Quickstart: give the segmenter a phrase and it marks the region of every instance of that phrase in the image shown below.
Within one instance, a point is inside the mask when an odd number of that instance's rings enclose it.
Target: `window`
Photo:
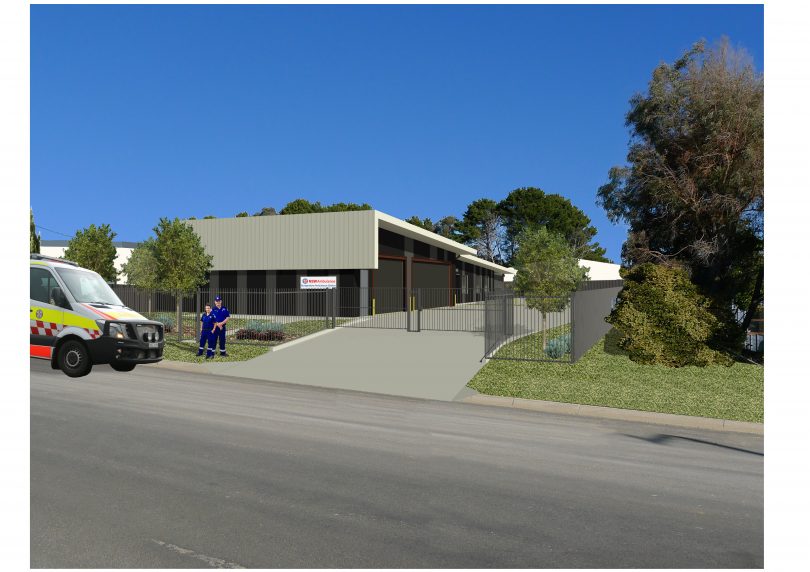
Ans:
[[[59,287],[59,284],[49,270],[39,267],[30,267],[30,299],[46,304],[52,304],[50,297],[51,288]]]
[[[123,306],[122,302],[98,273],[80,269],[57,268],[57,271],[76,301],[80,303],[96,303]]]

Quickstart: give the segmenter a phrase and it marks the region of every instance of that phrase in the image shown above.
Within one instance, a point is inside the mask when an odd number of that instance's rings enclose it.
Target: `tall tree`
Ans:
[[[633,96],[626,119],[632,135],[626,164],[609,170],[609,182],[598,189],[598,199],[613,222],[623,220],[630,226],[622,256],[628,266],[646,262],[684,265],[703,294],[713,300],[713,306],[726,312],[733,306],[747,309],[742,327],[746,328],[763,298],[764,106],[763,75],[755,70],[745,50],[732,48],[725,37],[717,47],[709,49],[700,41],[673,64],[661,63],[654,71],[646,93]]]
[[[117,274],[114,264],[117,253],[113,241],[117,234],[111,230],[110,225],[104,224],[97,226],[92,223],[89,227],[77,231],[75,235],[68,243],[64,257],[77,263],[81,266],[96,272],[109,282],[115,282]]]
[[[461,234],[461,240],[477,250],[478,256],[493,262],[501,260],[501,250],[503,246],[503,230],[502,217],[495,200],[484,198],[471,202],[461,221],[456,225]]]
[[[127,262],[122,265],[122,272],[127,278],[127,283],[142,289],[153,289],[159,287],[158,266],[157,259],[155,253],[155,238],[150,236],[147,240],[139,244],[133,249]]]
[[[557,194],[547,194],[540,189],[532,187],[522,187],[514,190],[497,205],[503,218],[504,230],[505,257],[508,264],[514,259],[517,248],[517,236],[526,228],[546,227],[550,232],[562,235],[574,249],[578,258],[605,262],[609,261],[605,256],[605,249],[599,246],[598,242],[592,242],[597,232],[586,214],[567,199]]]
[[[276,209],[273,207],[264,207],[258,212],[253,214],[255,215],[252,216],[272,216],[277,215]]]
[[[30,253],[40,253],[40,237],[39,233],[37,233],[33,215],[33,211],[34,210],[30,209]]]
[[[127,262],[122,265],[122,272],[127,278],[127,283],[141,289],[150,290],[158,288],[160,284],[159,281],[157,259],[155,253],[155,240],[153,236],[139,244],[133,249]],[[148,305],[147,311],[151,314],[152,308],[152,296],[150,292],[147,303]]]
[[[190,292],[206,283],[206,275],[212,265],[212,256],[207,254],[198,236],[190,225],[177,219],[161,218],[158,224],[153,230],[155,234],[153,253],[156,263],[157,284],[158,288],[175,293],[178,330],[181,323],[181,308],[182,294]]]
[[[547,315],[564,309],[568,302],[568,297],[578,286],[580,282],[587,279],[587,269],[580,267],[575,250],[566,238],[559,234],[550,232],[545,226],[527,228],[516,237],[517,246],[514,264],[518,271],[515,277],[515,286],[518,291],[528,294],[526,298],[527,306],[540,311],[542,319],[542,348],[546,349],[546,337]]]

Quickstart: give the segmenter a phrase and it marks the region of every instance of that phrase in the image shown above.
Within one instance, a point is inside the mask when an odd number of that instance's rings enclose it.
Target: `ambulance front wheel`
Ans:
[[[89,374],[92,368],[92,364],[89,353],[86,347],[82,342],[75,340],[70,340],[61,345],[59,350],[58,361],[61,370],[70,377],[81,377]]]
[[[128,372],[133,370],[137,364],[133,363],[111,362],[110,365],[115,371],[124,372]]]

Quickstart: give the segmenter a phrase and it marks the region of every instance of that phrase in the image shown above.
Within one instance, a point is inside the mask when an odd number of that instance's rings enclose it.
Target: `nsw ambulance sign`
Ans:
[[[300,289],[333,289],[337,287],[337,276],[311,276],[309,277],[300,277]]]

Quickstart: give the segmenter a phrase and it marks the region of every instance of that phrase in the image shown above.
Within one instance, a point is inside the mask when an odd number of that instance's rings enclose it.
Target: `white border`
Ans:
[[[807,39],[810,35],[810,19],[799,13],[803,3],[781,0],[767,0],[765,12],[766,128],[766,167],[767,201],[766,290],[769,336],[766,407],[766,559],[768,570],[790,570],[806,559],[807,469],[806,414],[808,367],[804,362],[808,336],[806,236],[808,207],[806,166],[809,156],[807,138],[810,131],[807,108],[810,100]],[[0,4],[0,48],[3,84],[0,141],[1,182],[6,208],[10,212],[1,228],[5,262],[21,263],[29,202],[22,189],[29,189],[29,3],[13,0]],[[1,347],[6,356],[2,410],[5,464],[2,476],[3,501],[0,507],[4,517],[2,541],[4,567],[11,569],[27,568],[29,553],[29,395],[24,347],[16,333],[20,308],[14,310],[13,328],[3,328]],[[16,307],[26,288],[24,280],[7,280],[5,293]],[[230,2],[174,0],[173,4],[269,4],[290,2]],[[712,4],[761,4],[753,1],[716,1]],[[558,2],[562,4],[614,4],[603,0],[587,2]],[[66,0],[31,4],[75,4]],[[84,4],[127,4],[123,2],[84,2]],[[648,4],[638,0],[625,0],[624,4]],[[336,4],[329,0],[320,0],[312,4]],[[164,4],[150,0],[141,0],[141,4]],[[421,5],[428,2],[395,2]],[[672,4],[704,4],[695,1]],[[516,0],[515,4],[539,3]]]

